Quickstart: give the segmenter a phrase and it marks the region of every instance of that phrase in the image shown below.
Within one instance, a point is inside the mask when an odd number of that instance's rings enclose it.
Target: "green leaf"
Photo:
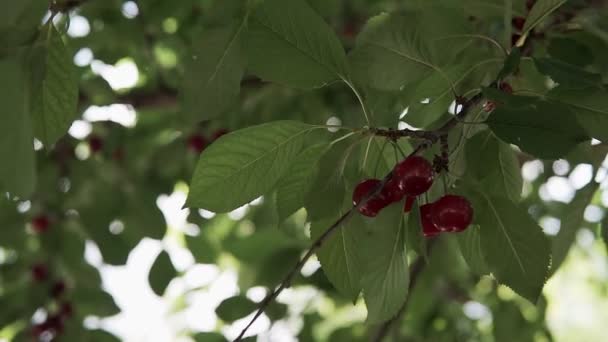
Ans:
[[[423,235],[419,206],[419,200],[416,200],[412,206],[411,210],[407,217],[406,236],[405,237],[407,249],[415,251],[417,254],[426,256],[426,239]]]
[[[390,90],[395,90],[410,82],[414,81],[422,77],[435,68],[432,52],[425,40],[414,14],[382,14],[371,18],[357,38],[357,47],[353,54],[355,68],[366,74],[364,78],[370,80],[372,86],[379,89]]]
[[[565,259],[576,237],[576,234],[583,223],[584,211],[591,201],[594,195],[599,187],[599,183],[592,181],[586,186],[578,191],[573,199],[568,205],[566,210],[562,211],[560,229],[557,235],[552,238],[552,253],[551,274],[555,273]]]
[[[355,214],[350,220],[338,227],[336,232],[326,240],[316,254],[320,262],[324,273],[337,290],[349,299],[355,299],[359,294],[361,290],[360,278],[362,274],[358,257],[357,243],[362,227],[361,215]],[[326,231],[341,215],[336,215],[329,218],[312,222],[311,227],[311,239],[314,241]],[[345,210],[339,213],[344,214]]]
[[[219,252],[219,247],[212,243],[202,231],[201,234],[197,236],[192,236],[186,235],[186,241],[187,247],[193,255],[196,262],[209,264],[216,263]]]
[[[602,141],[608,141],[608,92],[596,88],[580,89],[570,89],[558,86],[545,95],[551,101],[561,105],[566,105],[576,116],[579,122],[592,137]]]
[[[71,55],[61,38],[60,34],[53,25],[48,25],[41,38],[46,49],[39,55],[40,71],[40,83],[35,85],[35,100],[32,107],[34,122],[35,136],[48,147],[53,144],[66,133],[72,122],[78,115],[76,108],[78,100],[78,79]]]
[[[555,58],[569,64],[581,67],[591,64],[594,60],[594,55],[590,48],[586,45],[574,39],[557,37],[551,39],[547,48],[547,51],[551,57]]]
[[[195,342],[226,342],[227,340],[223,335],[219,333],[210,332],[207,332],[203,333],[199,333],[193,336],[193,338]]]
[[[21,51],[17,54],[0,59],[0,74],[2,78],[3,89],[0,93],[0,102],[2,106],[0,118],[0,158],[3,162],[0,168],[0,183],[1,189],[15,195],[25,198],[34,191],[36,181],[35,164],[35,157],[33,145],[34,141],[30,113],[29,75],[26,67],[22,62],[29,57],[26,51]]]
[[[546,17],[566,2],[568,0],[538,0],[531,9],[527,17],[522,31],[522,35],[527,33],[533,29],[537,25]]]
[[[550,261],[550,245],[540,226],[529,216],[525,208],[517,206],[507,199],[486,194],[484,188],[479,188],[468,196],[473,202],[474,213],[474,222],[480,226],[480,236],[481,252],[490,270],[499,283],[507,285],[520,295],[533,303],[537,301],[546,280]]]
[[[314,182],[318,173],[318,161],[329,148],[328,144],[322,143],[310,147],[298,155],[297,159],[291,166],[284,177],[278,182],[276,199],[279,218],[279,222],[283,222],[288,217],[300,208],[304,206],[306,197]]]
[[[77,285],[70,294],[72,300],[77,306],[77,313],[82,316],[93,315],[101,317],[116,315],[121,311],[110,294],[98,288],[94,287],[78,286],[79,284]]]
[[[515,73],[520,65],[521,57],[521,49],[517,47],[514,47],[509,54],[505,60],[503,67],[499,72],[497,78],[499,80],[504,78]]]
[[[192,53],[192,58],[187,62],[182,86],[184,105],[185,109],[181,111],[187,116],[188,121],[195,122],[217,117],[232,107],[237,102],[240,89],[240,84],[246,65],[246,59],[244,49],[243,39],[246,29],[246,21],[233,23],[227,27],[208,30],[203,33],[200,40],[195,42]]]
[[[585,131],[579,124],[575,115],[566,107],[543,101],[538,101],[529,105],[515,108],[507,105],[500,105],[489,117],[487,121],[488,125],[497,136],[504,141],[519,146],[522,150],[539,158],[548,159],[556,159],[565,155],[579,143],[589,139]]]
[[[485,185],[488,193],[503,196],[503,195],[515,202],[520,200],[523,183],[519,163],[513,149],[507,144],[499,140],[489,131],[485,130],[477,134],[467,141],[466,147],[467,165],[467,176],[472,177]]]
[[[601,236],[602,238],[607,251],[608,251],[608,217],[606,217],[602,220],[601,227]]]
[[[457,239],[462,256],[471,270],[473,272],[478,275],[484,275],[490,273],[487,263],[482,251],[480,227],[477,225],[472,225],[465,231],[457,235]]]
[[[582,88],[592,86],[601,86],[602,77],[600,74],[589,72],[581,68],[556,59],[546,58],[534,58],[534,63],[538,71],[543,74],[548,76],[557,83],[565,87],[576,88]]]
[[[359,215],[366,223],[361,242],[358,250],[360,263],[357,268],[361,275],[361,282],[363,290],[363,295],[368,311],[367,321],[372,324],[383,322],[391,318],[396,314],[408,295],[409,283],[409,271],[406,252],[405,239],[405,223],[402,219],[403,203],[397,203],[385,208],[376,218],[364,218]]]
[[[162,296],[171,280],[176,276],[176,271],[173,265],[167,252],[163,250],[159,254],[151,268],[148,275],[148,281],[152,289],[158,296]]]
[[[252,72],[263,79],[301,88],[311,88],[320,87],[338,79],[346,79],[348,75],[345,53],[338,38],[332,30],[316,12],[303,0],[265,0],[253,13],[250,18],[248,36],[248,46],[249,66]]]
[[[256,309],[257,305],[252,301],[245,296],[236,296],[225,299],[215,310],[219,318],[226,322],[232,322],[240,318],[244,317]]]
[[[303,145],[305,136],[317,127],[293,121],[278,121],[250,127],[224,135],[205,150],[199,160],[190,185],[190,190],[186,206],[202,208],[216,212],[226,212],[241,206],[270,191],[274,188],[281,177],[295,161]]]
[[[3,0],[0,3],[1,12],[0,10],[0,50],[9,47],[22,45],[33,39],[37,30],[48,7],[47,1],[33,0],[23,0],[19,1]]]

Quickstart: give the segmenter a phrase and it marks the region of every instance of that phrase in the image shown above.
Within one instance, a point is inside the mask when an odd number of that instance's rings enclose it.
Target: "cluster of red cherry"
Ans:
[[[369,217],[375,217],[382,209],[395,202],[400,202],[405,196],[404,212],[410,212],[416,197],[428,191],[433,182],[434,174],[433,165],[422,157],[414,155],[406,158],[395,166],[389,180],[383,185],[381,189],[358,208],[360,213]],[[473,216],[473,210],[468,200],[461,196],[448,194],[434,202],[425,204],[420,207],[421,221],[424,236],[429,237],[435,236],[442,232],[459,232],[465,230],[471,223]],[[381,185],[382,181],[378,179],[366,179],[359,183],[354,190],[352,198],[354,205],[358,205],[362,200],[374,192]]]
[[[65,282],[61,280],[59,280],[52,283],[49,292],[51,299],[55,301],[56,307],[53,313],[47,315],[45,320],[32,326],[31,333],[36,340],[37,340],[45,335],[57,336],[63,332],[65,323],[73,314],[73,308],[70,302],[62,299],[67,289]],[[51,278],[47,264],[38,263],[33,265],[31,268],[31,275],[34,282],[40,284],[47,282]]]

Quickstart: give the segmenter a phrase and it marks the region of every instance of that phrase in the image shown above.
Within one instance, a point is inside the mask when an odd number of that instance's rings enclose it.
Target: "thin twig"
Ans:
[[[392,172],[389,172],[382,181],[382,182],[375,187],[375,189],[362,198],[360,202],[355,206],[352,207],[328,228],[312,244],[306,253],[291,270],[285,277],[276,289],[269,294],[261,301],[257,310],[254,316],[240,333],[234,341],[235,342],[241,341],[247,331],[252,325],[261,315],[272,301],[286,288],[290,286],[293,279],[312,255],[321,247],[325,241],[331,237],[340,227],[342,225],[356,213],[359,208],[366,204],[368,200],[377,195],[392,176]]]

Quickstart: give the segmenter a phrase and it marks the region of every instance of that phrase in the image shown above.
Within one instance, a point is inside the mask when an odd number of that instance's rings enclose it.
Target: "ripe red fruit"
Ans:
[[[417,196],[427,191],[431,187],[433,180],[433,168],[430,162],[422,157],[413,155],[398,163],[393,170],[393,179],[396,180],[398,188],[402,191],[404,195],[411,196]]]
[[[433,204],[431,215],[432,222],[436,225],[439,230],[444,231],[458,232],[466,229],[472,221],[473,215],[473,209],[469,201],[464,197],[456,195],[445,195]]]
[[[56,334],[60,334],[63,332],[64,328],[64,324],[63,319],[60,315],[56,314],[53,315],[48,317],[44,323],[47,327],[47,330],[53,330]]]
[[[221,137],[222,136],[230,132],[226,129],[219,129],[213,133],[212,136],[212,140],[214,141]]]
[[[49,229],[50,225],[50,219],[45,215],[39,215],[35,217],[34,217],[31,222],[33,230],[37,233],[43,233],[47,231]]]
[[[512,94],[513,93],[513,89],[509,83],[505,82],[501,82],[499,86],[499,89],[506,93]]]
[[[103,139],[97,135],[91,134],[87,139],[91,153],[96,153],[100,151],[103,147]]]
[[[208,144],[208,142],[206,138],[199,134],[195,134],[188,137],[187,141],[187,145],[190,150],[196,153],[200,153],[205,149]]]
[[[407,198],[406,196],[406,202],[405,200],[403,211],[406,213],[411,211],[413,204],[415,200],[415,197],[408,196]]]
[[[424,205],[423,204],[420,208],[421,222],[423,230],[423,235],[426,237],[433,237],[437,235],[441,232],[433,222],[431,216],[433,206],[432,202]]]
[[[379,212],[382,209],[392,202],[384,197],[381,193],[367,200],[368,201],[357,210],[364,215],[370,217],[375,217]],[[361,182],[356,186],[352,198],[354,206],[358,205],[362,199],[375,190],[377,186],[381,185],[381,181],[377,179],[368,179]]]
[[[49,273],[48,268],[45,264],[38,263],[40,264],[35,264],[31,266],[31,273],[32,277],[35,282],[41,282],[45,281],[48,277]]]
[[[53,298],[59,298],[65,292],[66,288],[66,286],[64,282],[62,281],[56,281],[51,288],[50,293]]]
[[[524,26],[525,21],[525,17],[521,17],[517,16],[519,17],[513,17],[512,20],[512,26],[519,31],[522,31]]]

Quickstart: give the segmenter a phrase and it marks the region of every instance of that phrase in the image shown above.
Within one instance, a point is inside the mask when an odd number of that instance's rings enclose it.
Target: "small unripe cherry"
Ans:
[[[397,185],[404,195],[409,196],[417,196],[427,191],[431,186],[433,182],[433,167],[425,158],[416,155],[408,157],[393,168],[393,178],[397,181]]]
[[[465,230],[471,223],[473,218],[473,209],[469,201],[464,197],[456,195],[445,195],[433,204],[431,212],[431,217],[432,221],[439,230],[444,231],[457,232]]]
[[[362,214],[369,217],[374,217],[385,207],[391,203],[391,202],[380,194],[373,196],[367,200],[365,204],[358,208],[358,211]],[[381,181],[377,179],[368,179],[361,182],[356,186],[352,197],[353,205],[357,206],[361,202],[364,197],[366,197],[376,190],[376,189],[381,183]]]
[[[51,297],[55,298],[59,298],[60,297],[65,293],[66,287],[65,283],[62,281],[56,281],[52,286],[50,292]]]
[[[187,138],[187,145],[190,150],[195,153],[199,154],[207,147],[208,143],[207,139],[201,135],[199,134],[194,134]]]
[[[404,205],[403,212],[407,213],[411,211],[413,205],[416,198],[411,196],[407,196]]]
[[[499,85],[499,89],[506,93],[511,94],[513,93],[513,89],[511,85],[509,83],[505,82],[501,82]]]
[[[523,29],[525,22],[525,18],[523,17],[518,16],[512,18],[512,26],[519,31],[520,31]]]
[[[48,268],[47,265],[41,263],[37,263],[37,264],[32,265],[30,270],[32,278],[34,281],[39,283],[44,281],[48,278],[49,274]]]
[[[47,215],[42,214],[33,218],[31,222],[33,230],[37,233],[43,233],[45,232],[49,229],[50,225],[50,220]]]
[[[426,237],[433,237],[441,233],[441,232],[433,222],[431,216],[432,208],[434,203],[427,203],[429,204],[421,205],[420,210],[421,222],[423,230],[423,235]]]

